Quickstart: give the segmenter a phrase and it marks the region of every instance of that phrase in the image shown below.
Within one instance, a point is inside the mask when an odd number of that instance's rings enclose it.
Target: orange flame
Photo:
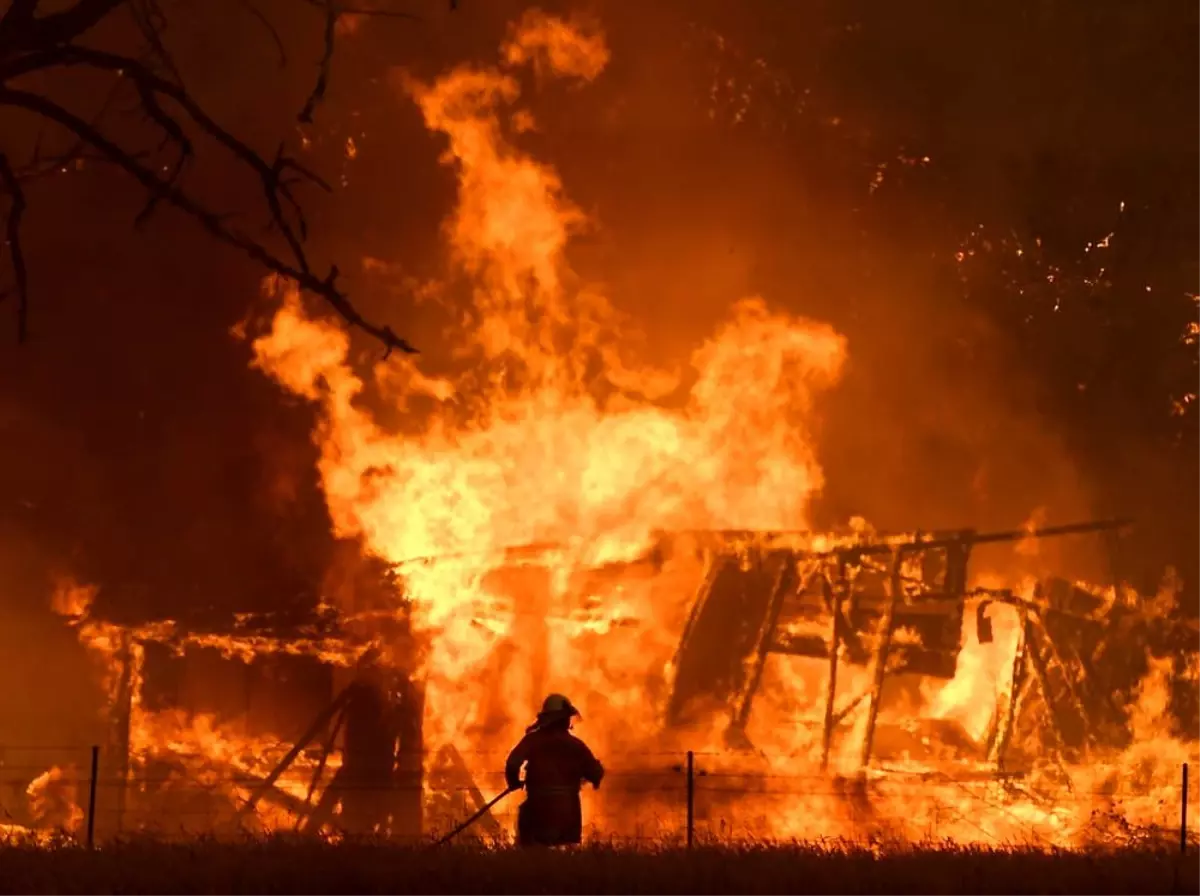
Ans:
[[[654,707],[639,693],[646,680],[613,661],[620,653],[638,659],[637,638],[605,639],[606,671],[595,668],[592,639],[606,637],[603,619],[572,623],[575,593],[586,568],[644,552],[655,529],[805,527],[808,503],[823,481],[806,432],[816,395],[836,380],[845,352],[843,339],[827,326],[773,312],[758,297],[735,304],[730,320],[692,356],[691,386],[671,408],[646,397],[662,394],[664,376],[622,351],[630,329],[604,298],[575,284],[564,254],[570,236],[587,223],[552,169],[528,156],[505,138],[500,114],[521,97],[514,73],[463,67],[430,84],[405,82],[430,128],[450,139],[444,162],[457,169],[460,199],[446,226],[452,258],[475,286],[460,354],[476,363],[462,372],[418,435],[391,435],[357,404],[365,385],[348,365],[349,339],[335,326],[306,316],[295,293],[285,293],[271,332],[254,343],[255,363],[292,392],[320,402],[321,477],[338,533],[362,535],[372,551],[391,561],[464,554],[462,559],[406,569],[406,586],[433,645],[428,658],[429,705],[443,737],[465,750],[474,746],[464,733],[482,724],[489,676],[499,645],[512,640],[524,663],[509,663],[503,681],[511,699],[503,712],[506,733],[516,732],[550,680],[605,699],[652,731]],[[532,13],[514,30],[503,51],[506,67],[537,63],[545,74],[589,80],[598,76],[608,58],[601,37]],[[655,599],[653,589],[631,582],[605,611],[645,623],[659,663],[642,674],[663,678],[679,603]],[[549,580],[519,585],[520,597],[508,596],[498,574],[507,545],[542,542],[560,545]],[[545,656],[530,642],[548,639]]]
[[[25,789],[31,814],[37,827],[59,830],[72,833],[78,829],[84,818],[84,813],[77,802],[78,790],[77,776],[74,769],[54,766],[34,779]]]

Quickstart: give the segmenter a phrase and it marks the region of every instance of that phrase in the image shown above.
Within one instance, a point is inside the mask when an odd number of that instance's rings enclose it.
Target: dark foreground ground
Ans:
[[[1195,894],[1200,892],[1200,857],[1194,849],[1185,857],[1176,849],[1133,849],[1086,853],[918,848],[875,855],[865,850],[803,846],[634,850],[592,846],[573,852],[522,853],[511,850],[404,848],[367,844],[336,845],[280,841],[232,844],[211,842],[178,844],[145,841],[111,845],[91,853],[81,848],[0,847],[0,893],[259,893],[263,894],[606,893],[890,893]]]

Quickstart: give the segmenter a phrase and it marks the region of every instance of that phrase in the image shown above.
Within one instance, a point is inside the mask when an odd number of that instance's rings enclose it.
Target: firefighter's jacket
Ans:
[[[603,767],[583,741],[562,728],[534,729],[526,734],[509,755],[505,769],[506,782],[510,788],[521,787],[520,770],[524,764],[526,798],[518,813],[518,844],[550,846],[578,844],[582,837],[582,821],[580,791],[583,782],[589,782],[598,788],[604,773]]]

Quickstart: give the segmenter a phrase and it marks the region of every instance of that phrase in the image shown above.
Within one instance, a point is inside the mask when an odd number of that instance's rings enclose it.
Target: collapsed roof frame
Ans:
[[[1045,626],[1045,607],[1004,591],[968,590],[966,569],[973,546],[1092,533],[1114,534],[1132,525],[1124,519],[985,533],[968,530],[911,535],[833,537],[807,532],[720,530],[661,533],[658,545],[637,562],[661,563],[662,538],[686,535],[710,553],[709,571],[698,591],[675,656],[676,680],[666,725],[678,724],[682,703],[677,699],[681,659],[686,656],[712,598],[715,577],[724,564],[773,566],[770,586],[758,597],[751,621],[754,633],[751,670],[735,697],[729,728],[732,743],[746,747],[745,729],[770,654],[827,658],[829,667],[822,728],[821,766],[826,769],[836,727],[866,700],[868,716],[859,757],[860,772],[869,767],[883,683],[890,673],[888,661],[908,648],[893,643],[905,620],[915,615],[952,624],[957,638],[969,596],[1017,607],[1021,622],[1021,636],[1012,666],[1011,698],[997,710],[997,723],[989,734],[988,754],[1001,772],[1011,738],[1034,691],[1050,709],[1051,726],[1059,706],[1069,702],[1087,720],[1062,654]],[[320,759],[303,806],[290,805],[306,828],[319,827],[333,811],[327,798],[312,806],[313,792],[344,720],[346,696],[343,692],[323,711],[237,814],[247,817],[301,752],[324,733]],[[307,644],[300,652],[318,657],[327,652],[340,654],[339,665],[353,665],[376,641],[354,636],[327,614],[311,630],[276,639],[258,632],[248,637],[244,650],[292,653],[294,645]],[[124,661],[117,709],[122,779],[129,775],[129,711],[133,642],[173,643],[180,654],[188,646],[211,646],[204,635],[159,625],[126,631],[123,646]],[[826,611],[827,636],[779,639],[780,615],[790,598],[816,595]],[[837,708],[839,666],[848,662],[870,667],[870,687]],[[555,542],[505,549],[502,563],[539,565],[566,547]],[[937,590],[907,574],[910,561],[937,552],[944,552],[943,575]],[[863,570],[882,575],[883,599],[872,601],[854,587]],[[417,558],[393,566],[393,574],[402,579],[404,566],[465,558],[464,554]],[[863,619],[874,620],[875,645],[867,647]],[[124,787],[118,794],[119,818],[124,809]],[[466,783],[478,802],[483,801],[472,781]],[[419,767],[405,769],[406,777],[422,775]],[[391,622],[406,618],[407,612],[388,615]],[[411,741],[420,743],[419,720]]]
[[[803,544],[793,547],[785,533],[742,533],[724,549],[719,538],[712,544],[708,572],[697,594],[674,660],[676,677],[667,724],[686,724],[687,705],[708,687],[732,684],[728,742],[743,748],[750,746],[745,730],[769,655],[780,654],[828,660],[821,738],[821,768],[826,770],[837,726],[866,700],[867,715],[858,758],[859,773],[864,775],[870,764],[883,684],[887,676],[908,670],[946,680],[954,676],[967,598],[982,597],[980,634],[988,602],[1014,605],[1020,618],[1020,637],[1012,670],[1011,695],[989,735],[988,752],[1000,772],[1017,722],[1035,688],[1047,708],[1053,742],[1066,744],[1056,722],[1066,705],[1074,710],[1084,728],[1083,748],[1089,746],[1088,715],[1075,683],[1087,675],[1066,667],[1084,662],[1072,649],[1057,646],[1044,615],[1074,616],[1077,622],[1095,622],[1089,616],[1049,610],[1040,600],[1028,601],[1007,591],[968,590],[967,564],[976,545],[1095,533],[1114,535],[1132,524],[1125,520],[1103,520],[1036,529],[983,533],[967,530],[923,536],[888,536],[874,540],[846,541],[833,547],[815,550]],[[839,667],[846,661],[869,669],[868,689],[837,707]],[[794,638],[781,633],[781,615],[789,601],[808,617],[808,631]],[[936,553],[943,555],[939,581],[927,581],[928,563],[916,577],[905,573],[915,560],[926,561]],[[896,635],[910,626],[924,631],[926,643],[896,645]],[[875,573],[883,589],[874,595],[855,585],[862,572]],[[730,641],[736,654],[725,665],[725,676],[712,654]],[[752,638],[737,630],[737,613],[749,611]],[[739,679],[736,668],[749,662],[751,671]],[[876,557],[890,558],[885,567],[873,562]]]

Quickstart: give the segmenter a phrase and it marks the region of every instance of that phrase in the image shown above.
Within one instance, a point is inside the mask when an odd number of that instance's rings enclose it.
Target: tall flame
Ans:
[[[533,708],[542,686],[572,687],[584,704],[606,695],[626,712],[640,712],[649,731],[655,707],[636,692],[667,671],[661,633],[651,654],[637,653],[637,637],[604,646],[604,663],[571,618],[581,571],[604,560],[629,559],[648,547],[654,529],[805,527],[809,500],[823,483],[808,429],[816,396],[836,381],[845,355],[844,340],[828,326],[772,311],[760,297],[741,300],[711,339],[694,351],[687,380],[664,402],[664,373],[628,355],[634,328],[596,291],[579,286],[565,255],[570,236],[587,223],[552,168],[521,151],[506,134],[506,114],[529,128],[529,112],[520,108],[519,67],[533,63],[543,75],[588,80],[598,77],[608,58],[601,36],[531,13],[512,31],[497,69],[459,68],[430,84],[404,81],[430,129],[449,139],[443,161],[458,173],[458,202],[446,225],[450,256],[473,287],[459,345],[451,346],[464,363],[417,432],[389,433],[359,404],[367,386],[348,364],[349,339],[338,327],[306,315],[296,294],[286,292],[270,333],[254,342],[255,363],[289,390],[320,402],[320,472],[338,534],[362,535],[371,551],[397,564],[415,558],[456,556],[460,559],[407,569],[406,585],[433,644],[428,660],[430,714],[446,739],[470,749],[466,731],[482,724],[494,735],[511,734]],[[561,546],[550,581],[523,583],[515,603],[495,576],[505,546],[545,542]],[[628,584],[618,612],[659,632],[679,608],[658,606],[649,588]],[[504,685],[511,697],[496,731],[496,698],[485,695],[500,644],[512,641]],[[544,634],[530,619],[553,619]]]

